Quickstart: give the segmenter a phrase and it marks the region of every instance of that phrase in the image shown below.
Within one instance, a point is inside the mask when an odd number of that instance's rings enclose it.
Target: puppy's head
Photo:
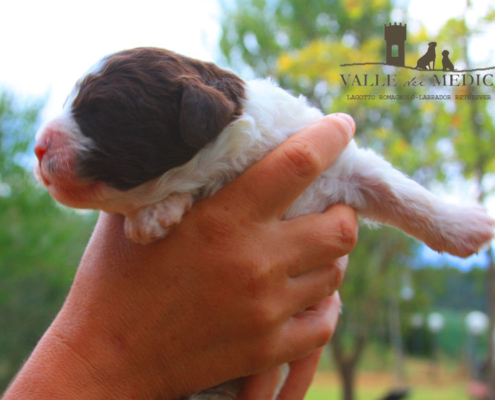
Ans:
[[[128,191],[154,179],[171,169],[186,163],[210,142],[214,140],[227,125],[241,114],[241,102],[244,97],[244,82],[238,77],[211,64],[187,58],[165,50],[153,48],[139,48],[120,52],[104,58],[96,68],[77,83],[66,104],[64,114],[46,125],[37,135],[35,150],[39,163],[35,171],[38,178],[47,187],[54,198],[66,205],[83,208],[98,208],[118,192]]]
[[[448,50],[444,50],[442,53],[443,56],[445,57],[449,55],[449,51]]]

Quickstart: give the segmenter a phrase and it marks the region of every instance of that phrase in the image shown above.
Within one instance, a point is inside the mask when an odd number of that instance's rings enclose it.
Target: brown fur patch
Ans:
[[[239,77],[214,65],[185,57],[166,50],[155,48],[137,48],[116,53],[105,58],[99,70],[88,75],[78,83],[78,93],[71,106],[74,117],[84,135],[92,139],[96,148],[80,153],[77,161],[78,167],[77,172],[82,177],[104,182],[120,190],[128,190],[157,177],[169,170],[187,162],[202,148],[217,137],[220,132],[242,112],[241,102],[245,95],[244,83]]]

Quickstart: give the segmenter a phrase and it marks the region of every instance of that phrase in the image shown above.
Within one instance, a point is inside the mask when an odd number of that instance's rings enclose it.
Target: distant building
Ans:
[[[405,43],[407,36],[406,34],[407,24],[402,25],[400,22],[398,26],[395,22],[392,26],[391,22],[388,26],[385,23],[384,28],[384,36],[386,43],[386,64],[396,66],[405,66]]]

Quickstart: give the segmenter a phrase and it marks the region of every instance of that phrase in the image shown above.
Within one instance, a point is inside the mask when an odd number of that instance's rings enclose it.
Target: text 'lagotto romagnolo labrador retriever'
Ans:
[[[165,237],[172,226],[179,223],[183,215],[197,199],[213,194],[294,134],[323,117],[321,111],[309,105],[304,96],[294,97],[269,80],[257,80],[245,82],[235,75],[214,65],[181,56],[166,50],[154,48],[137,48],[107,56],[77,83],[66,104],[63,114],[39,130],[35,151],[40,161],[34,172],[56,200],[71,207],[96,209],[126,215],[126,235],[135,242],[146,243]],[[449,205],[400,172],[371,150],[359,148],[352,140],[338,160],[315,181],[283,215],[286,220],[306,213],[321,212],[334,203],[345,203],[355,208],[362,217],[375,222],[394,226],[422,241],[435,250],[465,257],[477,252],[492,239],[494,222],[480,205]],[[236,381],[190,397],[190,399],[235,399]],[[432,61],[430,55],[421,66]]]

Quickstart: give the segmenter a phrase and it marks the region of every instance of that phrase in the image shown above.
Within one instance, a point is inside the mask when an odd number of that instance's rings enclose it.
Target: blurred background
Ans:
[[[70,210],[55,203],[32,177],[34,135],[40,125],[57,114],[75,81],[100,58],[114,51],[139,46],[164,47],[192,57],[215,62],[247,79],[271,76],[285,88],[308,97],[312,103],[328,113],[339,111],[353,115],[357,124],[356,140],[363,146],[370,146],[420,183],[452,201],[481,201],[495,215],[493,192],[495,188],[495,97],[488,101],[348,100],[347,94],[495,94],[492,87],[344,87],[340,74],[397,74],[398,83],[427,74],[385,66],[339,67],[342,63],[384,62],[383,24],[407,22],[406,65],[412,65],[426,51],[428,42],[437,41],[437,69],[440,63],[440,49],[447,48],[457,70],[495,66],[495,1],[488,0],[265,0],[101,1],[18,1],[1,4],[0,33],[0,392],[4,391],[62,305],[97,216],[95,212]],[[344,305],[339,327],[322,360],[319,371],[306,399],[383,399],[395,389],[398,396],[409,388],[409,398],[417,400],[494,399],[494,359],[495,255],[492,248],[466,260],[440,255],[393,229],[362,227],[341,292]]]

